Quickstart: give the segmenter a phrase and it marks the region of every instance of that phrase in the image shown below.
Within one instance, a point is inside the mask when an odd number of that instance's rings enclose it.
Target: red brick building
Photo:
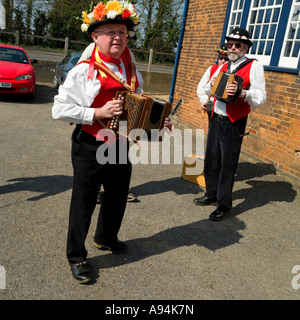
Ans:
[[[171,90],[174,106],[182,98],[182,103],[177,113],[177,119],[181,122],[194,128],[203,128],[207,133],[207,115],[200,112],[200,104],[196,92],[198,83],[207,68],[216,62],[217,56],[216,51],[221,43],[225,42],[225,36],[235,27],[243,27],[249,31],[253,45],[247,57],[255,58],[263,64],[265,68],[267,99],[266,104],[251,112],[248,119],[247,130],[251,133],[244,138],[242,151],[264,162],[272,164],[278,169],[300,180],[300,78],[299,74],[300,64],[299,60],[300,42],[300,0],[231,0],[227,1],[211,0],[191,0],[186,2],[187,7],[186,18],[176,77]]]

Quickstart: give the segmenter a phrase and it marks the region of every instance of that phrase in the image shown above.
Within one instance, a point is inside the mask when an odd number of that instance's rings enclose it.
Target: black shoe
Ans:
[[[200,198],[196,198],[193,200],[194,204],[198,205],[203,206],[214,204],[218,203],[217,202],[217,198],[215,197],[208,197],[204,196]]]
[[[109,250],[115,253],[119,254],[124,253],[128,251],[128,245],[125,244],[125,243],[118,240],[114,241],[106,243],[97,243],[95,240],[93,244],[99,249],[102,250]]]
[[[74,263],[69,263],[71,271],[73,276],[77,282],[83,284],[87,283],[91,281],[90,268],[86,261],[82,261],[84,262]]]
[[[224,212],[217,208],[217,209],[210,214],[209,219],[215,221],[219,221],[223,219],[229,212],[231,210],[228,210]]]

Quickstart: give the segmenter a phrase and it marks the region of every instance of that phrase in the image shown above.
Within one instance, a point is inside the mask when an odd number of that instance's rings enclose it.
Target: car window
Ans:
[[[80,57],[77,57],[73,58],[70,62],[71,64],[75,66],[77,63]]]
[[[69,61],[71,57],[71,55],[69,54],[62,60],[61,64],[67,64]]]
[[[27,57],[25,53],[21,50],[10,48],[8,48],[0,47],[0,60],[2,61],[15,62],[20,63],[29,64],[28,58]]]

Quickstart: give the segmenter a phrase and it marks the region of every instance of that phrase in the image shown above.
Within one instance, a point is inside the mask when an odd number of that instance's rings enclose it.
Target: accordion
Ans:
[[[216,99],[224,102],[228,102],[232,103],[236,102],[236,101],[242,90],[242,86],[244,79],[238,75],[234,74],[229,74],[224,72],[220,72],[217,77],[214,85],[210,93],[210,95],[215,97]],[[237,83],[238,87],[238,88],[236,92],[233,96],[229,96],[226,91],[227,87],[229,83]]]
[[[171,111],[171,103],[164,100],[126,91],[118,91],[115,96],[115,99],[119,99],[123,100],[122,107],[123,105],[123,111],[120,116],[116,116],[109,120],[106,126],[106,128],[111,130],[118,134],[129,137],[133,140],[142,139],[150,139],[154,140],[152,134],[157,133],[162,129],[163,129],[165,120],[169,115]],[[126,121],[126,126],[120,125],[120,121]],[[141,132],[145,134],[141,138],[140,136]],[[142,129],[142,132],[136,129]],[[154,129],[157,131],[150,132]],[[154,137],[156,141],[158,137]]]

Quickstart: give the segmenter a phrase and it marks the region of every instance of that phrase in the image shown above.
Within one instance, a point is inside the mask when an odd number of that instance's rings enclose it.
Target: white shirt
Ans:
[[[101,87],[101,83],[97,78],[97,70],[94,70],[93,79],[88,79],[89,64],[85,63],[81,63],[70,70],[64,83],[59,88],[58,94],[54,98],[54,104],[52,108],[52,118],[79,124],[93,124],[93,120],[95,108],[90,108],[95,98],[99,93]],[[105,65],[120,78],[126,80],[126,69],[122,61],[121,64],[122,74],[120,73],[116,64],[111,63],[101,62]],[[137,92],[143,90],[143,80],[141,75],[136,69],[136,73],[139,83],[139,87],[137,88]]]
[[[264,69],[262,65],[258,61],[254,60],[251,66],[249,78],[250,78],[250,86],[249,90],[244,90],[246,91],[246,95],[245,99],[251,107],[256,108],[264,104],[266,100],[265,81],[264,73]],[[215,104],[214,111],[215,113],[226,116],[227,115],[226,110],[226,104],[218,99]],[[231,61],[230,72],[231,72],[238,67],[238,65],[245,61],[246,57],[245,56],[235,62]],[[205,92],[209,95],[211,88],[211,81],[205,86]],[[215,73],[214,76],[216,76],[220,73],[221,65]]]
[[[205,91],[205,87],[209,80],[210,80],[211,65],[206,71],[198,84],[197,91],[197,95],[199,99],[201,104],[205,103],[209,100],[209,96],[207,95]]]

